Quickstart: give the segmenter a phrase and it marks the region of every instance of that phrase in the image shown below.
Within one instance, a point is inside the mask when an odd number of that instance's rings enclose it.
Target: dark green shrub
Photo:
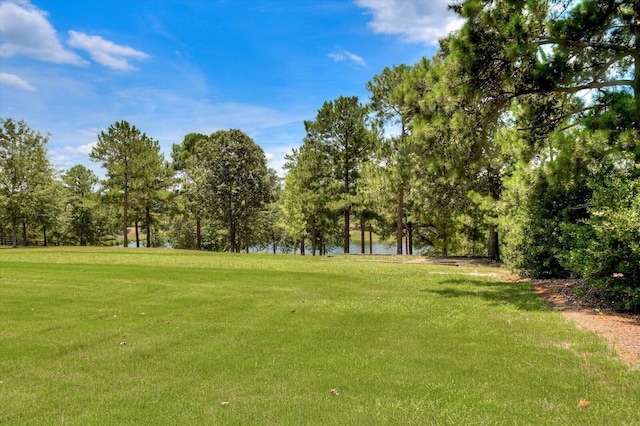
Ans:
[[[571,237],[566,231],[568,226],[576,225],[587,216],[586,206],[592,192],[585,183],[575,180],[567,181],[555,180],[541,173],[530,189],[525,199],[513,211],[509,212],[509,219],[505,227],[508,231],[505,237],[509,265],[522,275],[534,278],[567,278],[573,275],[573,271],[564,265],[562,260],[572,248],[573,242]]]
[[[592,183],[593,195],[589,209],[590,216],[582,226],[573,226],[572,231],[576,246],[565,258],[565,264],[584,277],[588,284],[604,289],[606,296],[614,305],[615,309],[621,311],[640,312],[640,177],[632,178],[625,176],[608,177],[602,183]]]

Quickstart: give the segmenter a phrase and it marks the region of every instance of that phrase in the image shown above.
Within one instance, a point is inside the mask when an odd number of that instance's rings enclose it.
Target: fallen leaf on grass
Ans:
[[[120,342],[121,347],[122,346],[126,345],[126,342],[122,341],[124,342]]]
[[[330,390],[331,393],[336,396],[339,396],[339,393],[337,389],[335,388],[334,388]]]
[[[225,401],[221,402],[220,405],[224,407],[225,406],[229,405],[229,402]]]
[[[590,401],[589,401],[585,399],[581,399],[578,404],[578,407],[582,407],[580,408],[586,407],[590,405]]]

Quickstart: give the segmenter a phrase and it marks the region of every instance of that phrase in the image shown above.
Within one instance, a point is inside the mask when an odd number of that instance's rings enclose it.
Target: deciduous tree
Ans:
[[[100,231],[101,227],[98,221],[97,208],[99,201],[95,188],[98,184],[99,180],[97,176],[90,170],[82,165],[76,165],[68,170],[62,177],[63,183],[68,192],[67,201],[69,218],[69,225],[66,231],[67,239],[82,246],[98,243],[103,236]]]
[[[193,154],[187,161],[186,173],[190,179],[197,183],[199,198],[204,204],[214,219],[226,224],[228,234],[229,250],[233,252],[239,251],[241,247],[238,238],[240,231],[245,228],[263,206],[271,200],[271,189],[268,178],[268,172],[264,151],[248,136],[237,128],[226,131],[218,131],[198,143]]]
[[[11,228],[13,248],[17,246],[17,239],[18,226],[22,223],[24,244],[27,238],[26,232],[28,223],[33,220],[43,227],[43,231],[46,235],[47,222],[52,216],[46,215],[47,201],[54,202],[56,198],[52,196],[53,169],[48,159],[45,146],[49,138],[30,129],[24,121],[15,122],[12,118],[0,119],[0,197],[1,217],[8,222]],[[53,211],[54,205],[49,206]]]

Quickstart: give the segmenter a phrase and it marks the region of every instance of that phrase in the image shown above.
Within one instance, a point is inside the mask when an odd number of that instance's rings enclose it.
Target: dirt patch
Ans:
[[[502,266],[502,264],[498,262],[492,262],[488,257],[480,256],[407,256],[403,263],[419,263],[454,266],[484,266],[489,267],[489,266],[498,268]]]
[[[551,306],[576,323],[579,327],[596,333],[601,336],[615,348],[625,363],[633,369],[640,369],[640,315],[622,314],[613,312],[607,304],[598,295],[587,288],[582,280],[532,280],[535,289]]]
[[[414,255],[400,255],[378,254],[371,255],[365,254],[354,253],[352,254],[328,255],[322,260],[334,260],[348,257],[350,261],[363,262],[390,263],[417,264],[422,264],[437,265],[459,267],[471,267],[476,266],[501,268],[502,264],[498,262],[491,261],[488,257],[480,256],[436,256]]]

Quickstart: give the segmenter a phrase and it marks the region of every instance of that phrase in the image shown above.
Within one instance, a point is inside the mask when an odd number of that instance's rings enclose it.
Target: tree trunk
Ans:
[[[373,229],[369,228],[369,254],[371,255],[373,254],[372,245],[372,230]]]
[[[360,223],[361,246],[361,254],[365,254],[365,243],[366,245],[365,236],[365,222],[363,218],[361,218]]]
[[[403,148],[406,136],[406,125],[404,117],[401,115],[400,123],[401,122],[400,148],[399,153],[400,159],[399,163],[400,167],[400,187],[398,192],[397,211],[397,227],[396,231],[397,245],[397,254],[402,255],[403,224],[404,218],[404,175],[405,161]]]
[[[305,255],[305,249],[306,251],[305,245],[305,241],[304,236],[301,240],[300,247],[300,255],[303,256]]]
[[[150,210],[147,206],[146,211],[146,215],[147,235],[147,248],[151,248],[152,247],[151,238],[151,219]]]
[[[495,224],[489,224],[489,257],[491,261],[499,262],[501,261],[500,257],[499,248],[498,232],[497,232]]]
[[[407,237],[405,239],[405,254],[408,254],[409,248],[409,239],[407,234]]]
[[[317,239],[315,222],[315,218],[313,216],[311,219],[311,238],[312,252],[312,256],[316,256],[316,247],[317,243],[316,239]]]
[[[400,188],[398,195],[397,208],[397,227],[396,231],[397,245],[397,254],[402,256],[403,252],[402,242],[403,240],[403,227],[404,205],[403,207],[404,201],[404,189]]]
[[[201,226],[201,222],[200,218],[196,218],[196,249],[201,251],[202,245]]]
[[[245,252],[248,253],[249,253],[249,235],[248,220],[245,220],[244,225],[244,238]]]
[[[47,237],[46,226],[43,225],[43,245],[46,247],[48,244]]]
[[[448,255],[448,235],[449,234],[445,233],[443,239],[443,255],[446,256]]]
[[[229,221],[229,242],[230,246],[229,249],[231,253],[235,253],[236,251],[236,237],[235,233],[236,233],[235,227],[235,223],[232,218]]]
[[[128,248],[128,210],[128,192],[127,188],[128,184],[127,180],[127,176],[125,174],[125,187],[124,191],[123,214],[123,247]]]
[[[85,222],[84,213],[82,216],[80,230],[80,246],[84,246],[86,245],[85,240],[85,235],[84,237],[85,232],[84,231],[86,227]]]
[[[24,247],[28,246],[27,232],[26,229],[26,222],[23,221],[22,223],[23,233],[23,245]]]
[[[136,247],[138,248],[140,247],[139,234],[139,222],[137,218],[135,221],[135,231]]]
[[[409,221],[407,224],[407,228],[408,236],[407,235],[408,243],[408,253],[409,255],[413,255],[413,239],[412,222]]]
[[[349,205],[345,208],[344,215],[344,253],[349,255],[350,251],[350,214],[351,204],[349,201]],[[344,180],[344,194],[348,200],[349,194],[349,177],[350,173],[349,164],[349,159],[348,155],[345,159]],[[348,146],[350,142],[350,135],[348,130],[344,136],[345,146],[345,152],[349,151],[348,150]]]
[[[17,224],[14,219],[11,224],[12,240],[12,246],[13,248],[17,248]]]
[[[349,255],[350,251],[350,222],[349,224],[350,214],[348,207],[344,212],[344,253]]]

